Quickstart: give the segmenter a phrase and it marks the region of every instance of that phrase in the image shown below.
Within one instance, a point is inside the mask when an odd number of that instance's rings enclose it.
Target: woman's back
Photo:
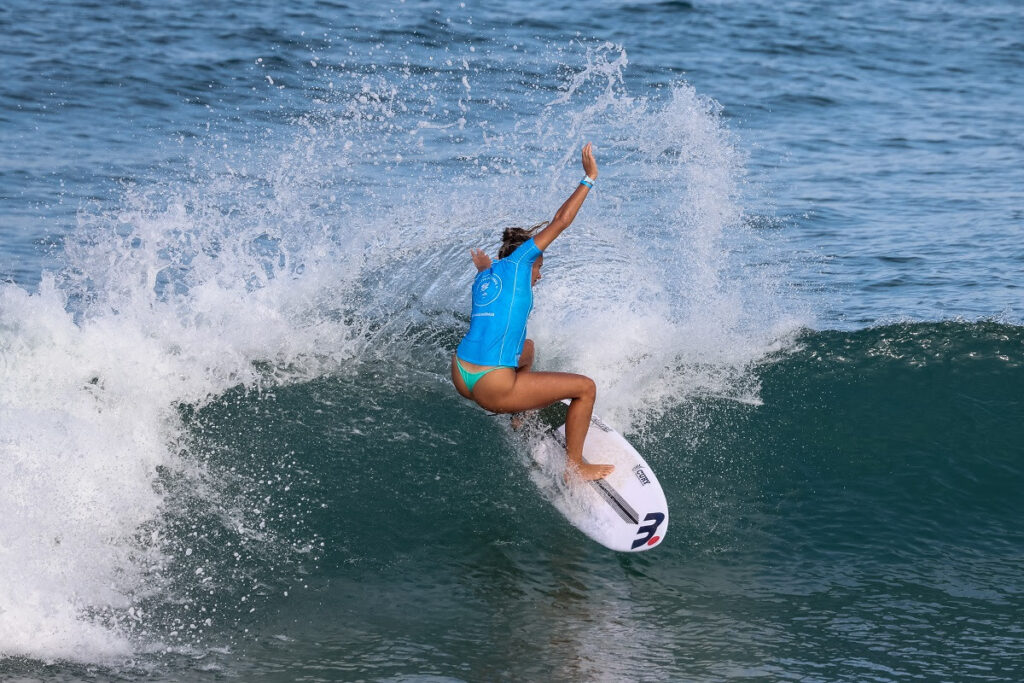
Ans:
[[[472,308],[470,329],[458,347],[457,354],[463,360],[480,365],[516,367],[525,341],[527,321],[533,304],[531,280],[533,264],[542,253],[531,238],[518,247],[512,254],[494,263],[491,267],[477,275],[472,288]]]

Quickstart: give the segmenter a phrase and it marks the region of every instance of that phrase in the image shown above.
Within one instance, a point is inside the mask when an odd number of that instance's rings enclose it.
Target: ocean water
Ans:
[[[617,680],[1022,681],[1024,673],[1024,7],[1010,0],[916,3],[705,2],[481,3],[24,3],[0,6],[0,543],[0,679],[24,681]],[[539,494],[529,478],[525,445],[506,424],[456,396],[448,378],[448,357],[469,323],[470,246],[495,251],[501,228],[548,219],[578,181],[580,146],[594,141],[601,178],[573,226],[548,252],[530,326],[540,368],[584,372],[599,383],[597,411],[644,452],[665,488],[673,520],[664,543],[644,555],[615,555],[579,535]]]

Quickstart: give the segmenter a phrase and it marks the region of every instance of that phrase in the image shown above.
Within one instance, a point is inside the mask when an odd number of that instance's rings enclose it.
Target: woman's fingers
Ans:
[[[492,260],[483,250],[476,248],[472,248],[470,249],[472,261],[479,271],[485,270],[492,266]]]

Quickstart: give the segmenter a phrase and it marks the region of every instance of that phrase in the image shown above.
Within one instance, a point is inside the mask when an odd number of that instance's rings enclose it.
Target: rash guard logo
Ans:
[[[477,280],[474,285],[473,299],[475,304],[479,306],[486,306],[494,302],[500,294],[502,287],[502,279],[491,271],[481,276]]]

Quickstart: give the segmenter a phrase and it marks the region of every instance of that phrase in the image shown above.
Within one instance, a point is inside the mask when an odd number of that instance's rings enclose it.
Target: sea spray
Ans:
[[[344,227],[372,233],[364,258],[361,319],[371,318],[380,340],[374,343],[388,356],[443,366],[454,344],[445,334],[446,346],[407,344],[405,337],[438,339],[422,328],[448,327],[468,310],[468,286],[473,274],[468,248],[482,247],[494,254],[502,227],[528,225],[550,217],[579,180],[579,149],[586,140],[595,141],[602,176],[573,226],[548,251],[528,332],[539,344],[538,368],[591,374],[599,383],[598,409],[622,429],[637,428],[664,407],[703,393],[757,402],[757,381],[752,365],[768,351],[779,348],[807,316],[791,307],[785,295],[785,277],[769,237],[749,228],[742,208],[747,195],[743,153],[722,119],[720,106],[682,81],[653,94],[631,94],[624,77],[628,62],[624,49],[608,42],[581,46],[583,67],[559,66],[561,81],[550,90],[520,93],[536,105],[535,113],[497,122],[488,117],[493,110],[512,106],[507,93],[498,93],[461,112],[467,123],[447,132],[460,154],[424,165],[421,146],[404,147],[424,130],[448,120],[444,81],[429,73],[424,76],[432,99],[401,117],[401,105],[419,97],[412,83],[375,74],[372,99],[378,119],[371,156],[360,163],[387,165],[387,195],[375,187]],[[317,129],[317,140],[337,135],[337,145],[352,132],[348,117]],[[368,118],[360,118],[356,137],[367,136]],[[441,180],[435,177],[439,166],[448,169]]]

